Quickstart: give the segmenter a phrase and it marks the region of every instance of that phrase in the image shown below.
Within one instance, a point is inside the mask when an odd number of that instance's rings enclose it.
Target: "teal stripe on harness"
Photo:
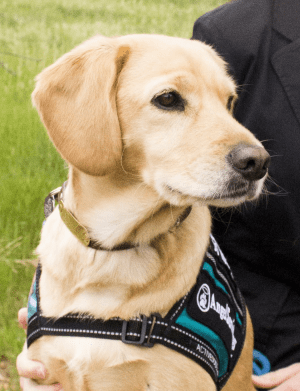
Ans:
[[[217,287],[218,286],[220,288],[228,295],[228,293],[224,285],[216,278],[212,267],[209,263],[205,262],[204,262],[203,266],[203,270],[206,270],[214,281]]]
[[[242,322],[238,313],[236,311],[236,319],[240,326],[242,326]]]
[[[177,319],[176,323],[188,329],[197,334],[203,338],[210,343],[217,353],[219,358],[219,377],[222,377],[226,373],[228,366],[229,359],[226,347],[220,337],[214,332],[210,329],[204,325],[192,319],[187,313],[185,308]]]
[[[33,290],[30,296],[29,295],[28,306],[28,320],[36,313],[37,309],[37,305],[36,288],[36,281],[35,281],[33,286]]]

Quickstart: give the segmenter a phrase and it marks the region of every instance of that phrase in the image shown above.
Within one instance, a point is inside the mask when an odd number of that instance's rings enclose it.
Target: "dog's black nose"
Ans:
[[[268,168],[270,164],[270,156],[267,152],[263,147],[247,145],[248,144],[239,144],[233,148],[227,156],[227,160],[237,172],[239,172],[245,179],[250,180],[258,180],[264,177],[267,172]]]

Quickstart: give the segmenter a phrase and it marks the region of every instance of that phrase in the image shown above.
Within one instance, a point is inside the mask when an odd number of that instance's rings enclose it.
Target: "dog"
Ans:
[[[51,140],[69,167],[68,183],[60,192],[60,204],[46,220],[37,250],[42,270],[38,286],[42,314],[48,319],[57,320],[69,314],[84,314],[81,318],[101,319],[102,323],[122,320],[124,341],[76,336],[44,335],[27,349],[28,358],[44,362],[49,374],[43,384],[61,383],[65,391],[131,390],[190,390],[254,390],[251,380],[253,339],[251,321],[247,312],[245,336],[237,362],[225,384],[220,387],[206,369],[174,348],[159,343],[149,344],[150,334],[176,303],[188,295],[195,283],[210,242],[211,222],[209,207],[230,207],[258,197],[267,175],[270,157],[259,141],[232,117],[232,108],[237,96],[236,85],[227,72],[226,64],[212,48],[202,42],[157,35],[131,35],[112,38],[97,35],[63,56],[38,76],[33,101]],[[125,333],[131,319],[143,319],[149,321],[148,346],[140,333],[137,341]],[[207,311],[208,286],[202,283],[198,304],[203,311]],[[235,349],[234,324],[227,309],[225,327],[232,332],[232,344]],[[83,243],[87,236],[93,246]],[[206,352],[207,360],[214,361]]]

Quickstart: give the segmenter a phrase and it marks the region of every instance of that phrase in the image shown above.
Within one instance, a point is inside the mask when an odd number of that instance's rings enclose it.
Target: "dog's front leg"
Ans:
[[[111,391],[115,390],[122,391],[147,391],[152,389],[150,386],[151,380],[149,374],[149,367],[147,362],[143,360],[128,361],[122,364],[99,369],[97,362],[90,365],[88,378],[86,383],[88,387],[83,390],[96,391]]]
[[[46,368],[48,375],[45,380],[37,380],[38,384],[48,385],[58,383],[60,383],[64,391],[91,391],[87,384],[85,377],[85,372],[80,367],[76,368],[71,368],[65,360],[61,358],[57,358],[58,354],[54,355],[51,354],[51,350],[49,344],[41,344],[43,339],[38,340],[26,352],[29,358],[42,362]]]
[[[88,387],[83,374],[79,368],[76,372],[70,370],[67,365],[64,361],[60,359],[52,358],[49,362],[47,366],[48,373],[51,373],[51,378],[47,379],[47,383],[50,381],[52,383],[54,382],[51,379],[55,379],[55,381],[60,383],[64,391],[92,391]]]

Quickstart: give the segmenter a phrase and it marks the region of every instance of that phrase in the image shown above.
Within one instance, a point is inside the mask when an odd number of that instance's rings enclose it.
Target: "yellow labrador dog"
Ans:
[[[97,36],[85,42],[63,56],[38,76],[33,101],[52,141],[69,166],[68,184],[60,193],[60,204],[46,220],[38,252],[42,271],[37,289],[42,314],[52,325],[53,335],[44,335],[29,346],[28,357],[43,362],[50,373],[46,383],[60,382],[65,391],[94,391],[99,390],[148,391],[227,390],[254,390],[251,381],[252,359],[252,328],[249,316],[244,330],[246,335],[237,362],[225,384],[220,386],[212,374],[217,365],[209,343],[202,346],[188,326],[179,330],[190,346],[179,349],[184,342],[171,342],[165,347],[162,336],[152,341],[155,326],[166,327],[166,333],[176,329],[163,321],[174,305],[187,296],[195,284],[210,242],[211,219],[208,206],[230,207],[259,196],[267,173],[269,156],[258,140],[232,117],[231,108],[236,96],[236,86],[227,73],[225,64],[212,48],[198,41],[152,35],[132,35],[113,38]],[[57,335],[52,322],[69,314],[80,314],[77,319],[87,319],[92,325],[94,318],[110,322],[122,322],[121,340],[89,337],[77,335],[65,336]],[[223,308],[213,294],[210,304],[232,335],[232,350],[236,345],[235,331],[240,320],[230,318],[228,306]],[[203,313],[210,309],[206,306],[209,292],[206,284],[202,284],[196,301]],[[129,333],[130,319],[141,322],[141,331]],[[109,334],[97,329],[94,334]],[[196,341],[194,353],[191,344]]]

